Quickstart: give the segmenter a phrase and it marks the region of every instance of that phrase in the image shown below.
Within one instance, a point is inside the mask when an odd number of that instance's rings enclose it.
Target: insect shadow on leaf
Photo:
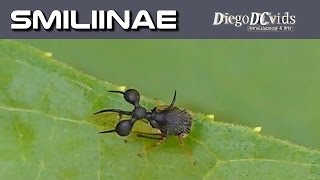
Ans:
[[[185,150],[183,139],[190,133],[192,122],[192,118],[190,114],[185,110],[175,107],[176,95],[176,90],[170,105],[164,109],[159,109],[156,107],[149,111],[144,107],[140,106],[140,95],[138,91],[134,89],[129,89],[124,92],[120,91],[110,91],[108,92],[122,94],[126,101],[134,106],[134,109],[131,111],[125,111],[118,109],[107,109],[101,110],[93,114],[97,114],[109,112],[117,113],[120,115],[128,115],[132,117],[129,119],[119,121],[114,129],[99,132],[102,133],[115,133],[121,136],[128,136],[132,132],[138,135],[136,137],[158,140],[158,143],[146,149],[149,149],[158,145],[163,141],[170,135],[178,137],[182,145],[184,150]],[[160,133],[151,133],[134,131],[132,130],[135,123],[140,120],[141,121],[147,121],[151,127],[156,129],[160,131]]]

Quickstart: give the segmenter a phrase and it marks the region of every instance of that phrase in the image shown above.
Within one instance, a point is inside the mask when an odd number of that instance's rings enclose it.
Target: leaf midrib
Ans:
[[[81,121],[73,119],[61,117],[58,117],[48,113],[46,113],[36,110],[22,108],[18,108],[2,105],[0,105],[0,109],[8,111],[20,112],[31,113],[46,116],[51,118],[54,119],[67,122],[79,124],[83,124],[91,126],[95,126],[95,125],[86,121]]]

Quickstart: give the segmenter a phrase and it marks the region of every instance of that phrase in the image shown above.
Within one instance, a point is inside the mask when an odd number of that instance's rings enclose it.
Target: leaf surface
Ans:
[[[97,134],[101,130],[111,129],[116,124],[118,117],[113,114],[105,114],[93,116],[92,113],[105,108],[118,108],[126,110],[133,109],[117,94],[111,94],[106,90],[119,90],[121,87],[95,79],[54,60],[49,54],[27,46],[10,41],[0,41],[0,169],[0,179],[161,179],[165,178],[176,179],[320,179],[320,152],[270,137],[260,135],[251,128],[213,121],[209,116],[199,113],[193,113],[193,125],[191,133],[185,140],[185,146],[181,145],[176,137],[171,137],[157,147],[149,148],[155,144],[153,140],[139,139],[133,134],[125,140],[114,134]],[[160,105],[157,101],[142,97],[142,104],[149,108]],[[141,131],[153,131],[146,123],[140,122],[134,129]],[[194,159],[197,163],[193,164]],[[177,98],[179,102],[179,93]]]

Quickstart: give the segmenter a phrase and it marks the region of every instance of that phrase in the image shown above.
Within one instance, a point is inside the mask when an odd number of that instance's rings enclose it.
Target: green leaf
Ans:
[[[185,146],[181,145],[176,137],[171,137],[158,146],[151,148],[156,142],[138,138],[133,134],[125,140],[114,134],[98,134],[99,130],[111,129],[117,121],[117,116],[113,114],[106,114],[93,116],[92,113],[105,108],[117,108],[130,110],[131,108],[120,95],[108,93],[107,90],[121,89],[121,87],[97,80],[56,61],[49,54],[27,46],[10,41],[0,41],[0,175],[0,179],[162,179],[166,178],[173,179],[320,179],[320,152],[296,145],[270,137],[262,136],[251,128],[213,121],[210,116],[198,113],[193,113],[193,124],[192,131],[185,140]],[[149,108],[158,106],[161,102],[142,97],[142,103]],[[140,131],[152,131],[147,123],[139,122],[135,128]],[[192,164],[195,159],[196,165]],[[177,99],[179,101],[179,92]]]

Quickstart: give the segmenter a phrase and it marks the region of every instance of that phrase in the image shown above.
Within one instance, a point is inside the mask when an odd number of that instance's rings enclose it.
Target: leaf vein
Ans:
[[[100,136],[100,141],[98,149],[99,157],[98,164],[99,162],[99,168],[97,174],[98,180],[102,179],[101,178],[101,173],[102,159],[102,146],[101,148],[102,144],[102,139]]]
[[[19,112],[23,112],[28,113],[37,114],[49,117],[53,119],[62,121],[74,123],[79,124],[83,124],[87,125],[94,126],[94,125],[85,121],[81,121],[73,119],[61,117],[54,116],[54,115],[42,112],[35,110],[19,108],[10,107],[8,106],[0,105],[0,109],[8,111]]]
[[[192,137],[192,136],[189,135],[188,137],[191,138],[189,139],[204,147],[207,152],[215,159],[217,160],[221,160],[220,159],[216,153],[209,149],[209,148],[206,143],[203,142],[197,139]]]
[[[318,164],[306,163],[294,162],[278,160],[268,159],[262,159],[249,158],[245,159],[234,159],[217,161],[217,163],[207,172],[203,178],[203,179],[207,179],[210,175],[211,174],[216,171],[219,165],[227,163],[244,162],[252,162],[256,161],[267,162],[282,163],[286,163],[298,165],[303,166],[314,166],[320,168],[320,165]]]

